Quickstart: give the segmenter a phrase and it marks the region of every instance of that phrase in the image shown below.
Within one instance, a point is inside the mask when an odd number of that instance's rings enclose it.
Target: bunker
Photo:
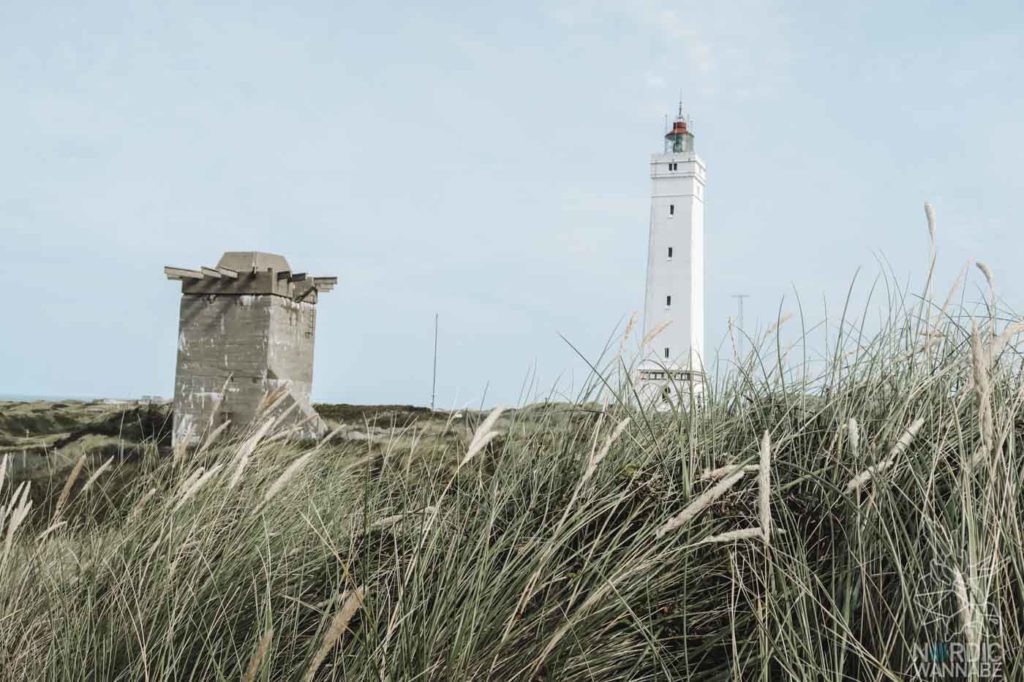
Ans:
[[[226,252],[215,267],[203,267],[197,270],[173,267],[164,268],[167,278],[182,282],[174,402],[173,440],[175,444],[195,444],[217,427],[237,432],[249,426],[270,395],[281,398],[273,412],[282,416],[281,425],[294,427],[305,437],[321,436],[325,426],[310,404],[317,300],[320,294],[330,291],[337,282],[337,277],[312,277],[293,271],[284,256],[259,252]]]

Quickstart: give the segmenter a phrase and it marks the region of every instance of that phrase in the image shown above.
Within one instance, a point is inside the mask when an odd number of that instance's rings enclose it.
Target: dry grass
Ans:
[[[896,291],[890,319],[871,336],[845,319],[829,323],[841,331],[827,354],[836,360],[818,372],[785,364],[782,339],[770,338],[709,385],[702,410],[655,413],[636,403],[632,386],[619,385],[621,349],[571,404],[552,404],[464,417],[430,415],[382,424],[363,413],[319,446],[301,447],[262,422],[241,433],[207,438],[199,451],[165,456],[148,447],[136,461],[109,460],[78,487],[89,458],[47,485],[13,479],[0,458],[0,667],[8,679],[80,679],[84,671],[95,679],[391,679],[614,680],[629,679],[912,680],[929,644],[960,644],[969,652],[1003,651],[1001,679],[1024,679],[1024,662],[1013,655],[1024,641],[1024,515],[1020,514],[1024,453],[1024,358],[1014,344],[1022,324],[986,300],[981,311],[905,298]],[[963,676],[981,674],[976,660]]]

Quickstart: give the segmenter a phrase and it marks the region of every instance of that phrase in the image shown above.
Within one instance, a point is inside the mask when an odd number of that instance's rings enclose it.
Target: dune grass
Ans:
[[[524,679],[876,680],[984,678],[996,664],[1003,679],[1024,679],[1024,518],[1021,512],[1023,382],[1015,326],[989,307],[972,317],[963,308],[898,296],[889,319],[869,338],[844,321],[820,372],[786,366],[777,329],[734,369],[707,387],[702,409],[656,412],[636,404],[617,357],[605,363],[575,404],[472,415],[469,427],[453,421],[419,438],[415,420],[373,440],[300,444],[260,427],[183,457],[160,456],[154,448],[133,464],[78,468],[44,492],[5,477],[0,514],[0,667],[10,679],[499,680]],[[965,664],[944,678],[940,645]]]

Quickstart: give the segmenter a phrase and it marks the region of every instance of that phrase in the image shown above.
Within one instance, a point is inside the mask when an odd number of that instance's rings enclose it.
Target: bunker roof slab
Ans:
[[[316,303],[319,294],[331,291],[337,283],[337,277],[310,277],[305,273],[293,273],[286,259],[278,254],[247,251],[225,252],[215,267],[204,267],[191,269],[167,266],[163,269],[168,279],[181,281],[183,295],[276,295],[296,301]]]

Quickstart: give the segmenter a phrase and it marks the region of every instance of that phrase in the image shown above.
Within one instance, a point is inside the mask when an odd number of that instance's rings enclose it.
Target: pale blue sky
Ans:
[[[617,324],[642,305],[648,223],[648,155],[660,148],[660,131],[681,90],[709,171],[707,218],[707,348],[718,347],[735,306],[731,293],[749,292],[747,326],[764,325],[799,292],[810,318],[821,314],[823,296],[838,305],[858,265],[873,277],[881,253],[903,277],[920,278],[928,251],[921,202],[931,199],[939,215],[941,283],[946,284],[969,256],[988,263],[1007,302],[1021,310],[1024,283],[1018,264],[1024,245],[1019,216],[1024,187],[1024,10],[1019,2],[698,2],[553,0],[549,2],[130,2],[8,2],[0,6],[0,157],[0,281],[5,309],[0,332],[0,393],[117,396],[172,393],[179,287],[163,278],[161,266],[213,264],[224,249],[280,251],[301,271],[340,276],[339,287],[320,301],[314,398],[333,402],[428,402],[433,314],[441,313],[440,405],[476,402],[488,385],[487,402],[513,402],[534,367],[539,388],[581,382],[586,369],[558,334],[595,356]]]

